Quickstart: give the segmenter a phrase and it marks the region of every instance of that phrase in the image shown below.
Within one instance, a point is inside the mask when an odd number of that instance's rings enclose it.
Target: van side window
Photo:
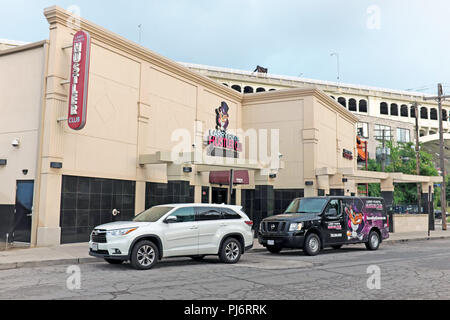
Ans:
[[[340,200],[336,199],[332,200],[331,200],[327,206],[326,210],[325,211],[325,216],[335,216],[340,217],[342,213],[340,205]],[[331,209],[334,209],[336,213],[336,215],[333,214]]]

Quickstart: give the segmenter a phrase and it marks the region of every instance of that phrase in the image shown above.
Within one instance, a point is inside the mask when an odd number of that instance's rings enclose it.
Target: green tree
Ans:
[[[385,172],[398,172],[406,174],[415,175],[416,173],[416,160],[415,147],[413,143],[395,143],[392,141],[386,141],[386,147],[391,151],[385,168]],[[411,184],[399,183],[395,185],[394,198],[394,204],[413,204],[417,203],[417,188],[416,184]],[[424,151],[420,151],[420,175],[427,176],[437,176],[438,172],[434,165],[432,155]],[[368,162],[368,170],[380,172],[381,170],[381,164],[375,160],[371,159]],[[381,194],[379,184],[369,185],[369,196],[378,196]],[[435,189],[435,200],[439,199],[440,189]],[[450,188],[448,188],[446,193],[450,194]]]

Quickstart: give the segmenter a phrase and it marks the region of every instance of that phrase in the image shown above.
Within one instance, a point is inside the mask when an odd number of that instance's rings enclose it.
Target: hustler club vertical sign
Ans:
[[[83,129],[86,123],[89,75],[90,57],[90,34],[84,31],[79,31],[74,36],[72,52],[69,100],[69,109],[68,124],[71,129],[78,130]]]

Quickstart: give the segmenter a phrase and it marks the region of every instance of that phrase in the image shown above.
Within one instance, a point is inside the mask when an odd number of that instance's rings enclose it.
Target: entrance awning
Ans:
[[[216,184],[229,185],[230,183],[230,172],[228,171],[214,171],[210,172],[210,177],[209,179],[211,184]],[[248,171],[240,170],[238,170],[234,172],[234,179],[233,183],[237,185],[249,185],[249,180],[250,182]]]

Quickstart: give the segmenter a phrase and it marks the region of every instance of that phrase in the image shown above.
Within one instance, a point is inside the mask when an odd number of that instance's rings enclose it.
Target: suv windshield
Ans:
[[[143,212],[137,216],[132,220],[135,222],[155,222],[162,218],[163,216],[173,209],[175,209],[172,207],[153,207]]]
[[[327,202],[327,200],[325,199],[313,198],[306,198],[304,199],[297,199],[292,202],[288,208],[285,213],[292,213],[296,214],[309,213],[320,213]]]

